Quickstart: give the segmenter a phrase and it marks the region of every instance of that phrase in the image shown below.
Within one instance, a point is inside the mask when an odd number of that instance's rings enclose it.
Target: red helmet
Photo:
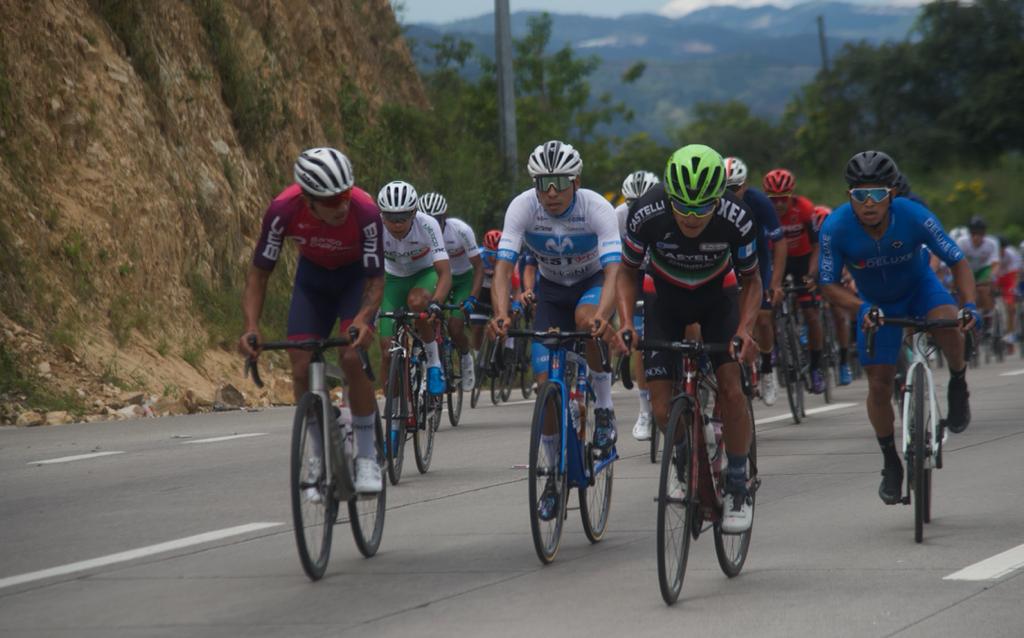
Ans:
[[[820,230],[827,216],[832,212],[832,208],[822,205],[818,205],[814,207],[813,218],[813,225],[816,232]]]
[[[483,244],[486,249],[493,250],[497,250],[502,234],[501,230],[493,229],[485,233],[483,241]]]
[[[791,172],[782,168],[769,171],[765,176],[762,183],[765,192],[770,195],[787,195],[792,193],[795,188],[795,178]]]

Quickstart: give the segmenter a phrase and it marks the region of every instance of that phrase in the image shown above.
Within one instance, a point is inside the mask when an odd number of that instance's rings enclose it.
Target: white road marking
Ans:
[[[84,454],[30,462],[26,465],[41,465],[61,463],[70,462],[89,459],[113,455],[123,454],[123,451],[108,451],[104,452],[99,452]]]
[[[1024,544],[1018,546],[967,567],[944,577],[944,580],[962,580],[969,581],[994,580],[1002,577],[1024,566]]]
[[[857,405],[856,403],[845,402],[823,406],[806,410],[807,416],[836,410],[843,409]],[[791,412],[762,419],[756,419],[756,424],[759,425],[791,419],[792,417]]]
[[[246,433],[244,434],[240,434],[209,438],[183,441],[182,444],[191,444],[210,443],[246,438],[263,436],[268,433]]]
[[[96,558],[0,579],[0,589],[57,576],[62,576],[170,551],[210,542],[282,525],[284,523],[272,522],[258,522],[214,531]]]
[[[1022,370],[1018,370],[1007,372],[1001,373],[1000,376],[1013,376],[1024,375],[1024,369],[1020,369]]]

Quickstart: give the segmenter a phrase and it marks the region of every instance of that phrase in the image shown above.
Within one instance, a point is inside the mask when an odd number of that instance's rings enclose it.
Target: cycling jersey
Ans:
[[[479,249],[482,262],[484,275],[482,283],[482,288],[491,288],[497,256],[497,251],[485,248]]]
[[[366,275],[370,277],[380,275],[384,260],[382,241],[382,225],[378,208],[369,195],[359,188],[353,188],[348,217],[339,226],[332,226],[313,216],[299,186],[293,184],[280,193],[272,202],[264,214],[260,235],[252,261],[253,265],[264,270],[273,270],[278,260],[284,239],[290,239],[297,243],[300,255],[321,268],[334,269],[361,261]]]
[[[970,237],[964,238],[959,241],[958,245],[973,272],[978,273],[984,269],[992,267],[1000,262],[999,247],[998,241],[994,238],[990,236],[985,236],[979,246],[975,246]]]
[[[417,212],[408,233],[401,239],[395,238],[385,226],[384,242],[385,269],[388,274],[398,277],[408,277],[433,266],[435,262],[449,259],[440,227],[437,221],[425,213]]]
[[[466,223],[461,220],[453,218],[448,218],[445,223],[443,234],[446,251],[450,260],[452,275],[459,275],[474,270],[469,259],[480,254],[472,228]]]
[[[570,286],[593,276],[609,264],[621,261],[621,243],[614,211],[606,199],[594,191],[582,188],[577,191],[567,211],[559,216],[550,215],[540,203],[535,190],[530,189],[512,200],[506,213],[502,237],[499,246],[498,259],[515,263],[524,244],[530,249],[537,261],[541,277],[562,286]]]
[[[818,241],[813,226],[814,207],[811,201],[805,197],[797,195],[790,198],[789,206],[786,212],[779,216],[779,220],[782,226],[787,242],[787,253],[789,257],[797,257],[810,254],[812,250],[812,245]]]
[[[820,242],[819,273],[821,285],[840,284],[842,269],[847,267],[862,298],[872,303],[888,302],[908,298],[927,275],[934,276],[921,255],[921,246],[926,245],[950,267],[963,258],[964,254],[945,232],[939,220],[926,208],[908,199],[896,198],[891,202],[889,225],[881,239],[877,241],[870,237],[861,225],[849,203],[844,204],[833,211],[822,226]]]
[[[1016,249],[1011,246],[1007,246],[1003,251],[1000,258],[1000,272],[1005,273],[1016,272],[1020,270],[1022,261],[1021,255]]]
[[[770,287],[774,265],[774,257],[772,253],[775,243],[783,240],[784,234],[776,211],[770,200],[762,191],[748,187],[743,197],[744,202],[752,212],[760,231],[759,240],[757,244],[757,251],[763,291],[767,291]],[[764,299],[761,308],[770,309],[771,305]]]

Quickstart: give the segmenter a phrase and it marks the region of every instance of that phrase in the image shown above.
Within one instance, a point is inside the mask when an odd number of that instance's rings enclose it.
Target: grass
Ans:
[[[47,387],[42,381],[26,372],[27,367],[20,362],[15,354],[7,350],[4,344],[0,343],[0,395],[22,401],[28,408],[44,412],[60,410],[79,416],[86,414],[87,408],[83,400],[73,393],[59,392]]]
[[[112,333],[118,346],[123,347],[130,341],[132,329],[145,333],[149,326],[150,316],[146,309],[136,300],[126,294],[119,294],[111,301],[108,314],[110,327]]]

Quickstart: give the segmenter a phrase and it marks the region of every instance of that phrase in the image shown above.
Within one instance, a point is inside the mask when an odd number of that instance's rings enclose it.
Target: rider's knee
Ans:
[[[413,288],[407,296],[407,304],[410,309],[415,312],[420,312],[425,310],[430,301],[430,296],[428,292],[421,288]]]

